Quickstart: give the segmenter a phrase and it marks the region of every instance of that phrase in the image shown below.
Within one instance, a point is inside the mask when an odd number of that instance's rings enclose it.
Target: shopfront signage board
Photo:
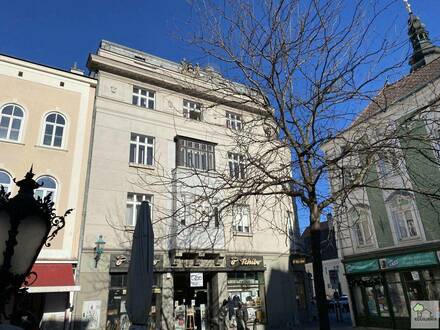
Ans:
[[[190,287],[203,287],[203,273],[190,273]]]
[[[130,254],[128,253],[126,254],[111,254],[110,269],[111,272],[128,272],[128,269],[130,261]],[[162,269],[163,267],[163,255],[154,255],[153,265],[154,269],[155,270]]]
[[[371,259],[373,260],[368,260],[352,262],[348,263],[345,264],[346,273],[348,274],[359,273],[370,272],[379,270],[379,264],[377,259]]]
[[[264,270],[264,261],[262,256],[227,256],[227,266],[228,268],[237,269],[251,269],[260,270],[258,269]]]
[[[434,265],[438,264],[438,260],[435,251],[431,251],[429,252],[423,252],[404,255],[400,255],[396,256],[386,257],[386,265],[387,269],[391,269],[412,267],[421,266]]]

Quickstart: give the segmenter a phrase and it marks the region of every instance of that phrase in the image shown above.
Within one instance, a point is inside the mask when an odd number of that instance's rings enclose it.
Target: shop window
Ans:
[[[434,270],[426,270],[422,271],[424,280],[425,280],[426,288],[428,297],[428,300],[440,300],[440,270],[436,269],[432,269]]]
[[[357,313],[359,316],[363,316],[366,314],[365,311],[362,295],[362,290],[360,286],[355,286],[353,290],[353,295]]]
[[[410,301],[413,300],[425,300],[424,298],[423,289],[423,285],[421,281],[420,274],[418,271],[404,271],[406,272],[402,272],[402,277],[405,283],[406,291],[408,297]]]
[[[247,308],[249,318],[248,322],[253,322],[257,319],[260,323],[264,321],[265,308],[264,289],[264,272],[232,272],[228,274],[227,281],[228,293],[229,297],[234,300],[240,300]]]
[[[406,304],[404,290],[401,282],[400,281],[400,277],[398,272],[392,272],[386,274],[386,278],[388,286],[388,291],[391,304],[395,317],[408,317],[408,310]]]

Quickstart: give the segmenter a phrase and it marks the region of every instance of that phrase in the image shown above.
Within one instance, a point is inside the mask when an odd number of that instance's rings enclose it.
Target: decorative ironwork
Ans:
[[[58,233],[65,225],[65,217],[71,213],[72,209],[67,210],[62,216],[56,215],[51,193],[43,198],[34,198],[34,190],[42,186],[33,180],[34,175],[32,166],[30,170],[26,175],[24,179],[18,181],[14,178],[14,183],[20,188],[18,194],[10,199],[10,193],[5,190],[3,186],[0,186],[0,210],[7,214],[9,218],[9,223],[8,238],[5,245],[5,250],[0,252],[3,253],[3,263],[0,267],[0,325],[3,319],[19,322],[19,314],[23,312],[15,305],[13,309],[12,315],[7,315],[6,308],[7,304],[11,301],[11,297],[21,295],[27,294],[28,286],[32,285],[36,280],[38,276],[36,273],[31,271],[33,265],[40,251],[43,246],[49,247],[52,240],[56,237]],[[23,219],[30,216],[37,216],[46,229],[45,233],[41,238],[41,244],[37,247],[36,251],[32,251],[34,255],[31,263],[23,274],[16,274],[11,271],[14,256],[17,243],[17,236],[20,230],[19,226]]]

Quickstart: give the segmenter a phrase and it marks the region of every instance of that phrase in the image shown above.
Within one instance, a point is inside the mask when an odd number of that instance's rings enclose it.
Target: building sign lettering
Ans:
[[[246,256],[231,256],[227,257],[227,265],[233,268],[264,268],[263,259],[263,257],[257,256],[258,257]]]
[[[130,256],[128,253],[127,255],[123,254],[112,254],[111,257],[111,271],[121,272],[128,271],[128,269],[130,261]],[[162,268],[163,266],[163,256],[161,255],[155,255],[154,258],[153,262],[153,266],[155,269],[158,268]]]

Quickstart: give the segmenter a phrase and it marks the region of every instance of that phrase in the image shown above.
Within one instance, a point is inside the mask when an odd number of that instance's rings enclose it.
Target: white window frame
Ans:
[[[0,140],[16,142],[20,142],[22,137],[23,127],[26,113],[23,107],[17,104],[12,103],[8,103],[1,107],[0,112],[0,123],[2,122],[1,121],[4,117],[9,118],[9,122],[5,138],[0,138]],[[17,139],[12,139],[10,138],[12,130],[12,124],[14,120],[19,120],[20,122],[18,130],[18,134]],[[13,107],[11,115],[7,114],[3,114],[4,109],[9,106]],[[22,111],[22,117],[14,115],[14,111],[16,107],[17,108]]]
[[[138,86],[133,86],[132,99],[132,104],[141,107],[149,109],[154,110],[156,105],[156,99],[155,101],[156,92],[148,89],[142,88]],[[150,102],[152,102],[152,107],[150,103]]]
[[[127,193],[126,203],[125,224],[126,226],[130,227],[134,227],[136,224],[138,208],[141,205],[142,201],[146,201],[150,203],[151,220],[152,218],[152,211],[153,195],[149,194],[133,193]],[[128,210],[129,206],[133,207],[131,219],[128,219]],[[133,197],[130,201],[129,197],[131,194]]]
[[[57,180],[53,177],[48,175],[44,175],[39,177],[35,182],[40,183],[40,180],[44,182],[44,179],[47,178],[51,180],[55,183],[55,188],[48,188],[48,187],[44,185],[35,190],[34,196],[38,196],[38,192],[42,192],[41,196],[39,196],[43,199],[50,193],[52,193],[52,197],[51,200],[55,203],[57,199],[57,195],[58,189],[59,186]]]
[[[250,217],[251,217],[249,205],[235,205],[232,209],[232,221],[233,229],[235,233],[239,233],[250,234],[251,232],[251,221]],[[236,218],[239,217],[239,219]]]
[[[62,114],[58,112],[51,112],[45,115],[43,129],[41,140],[41,145],[54,148],[63,148],[65,140],[65,134],[67,125],[67,121],[66,117]],[[57,128],[61,127],[62,129],[61,142],[60,146],[56,146],[54,145],[55,139],[55,133]],[[45,143],[46,127],[49,125],[53,126],[52,127],[50,144],[45,144],[44,141]],[[56,118],[55,122],[48,122],[47,120],[49,116],[55,114]],[[59,115],[64,121],[64,124],[60,124],[56,122]]]
[[[144,134],[131,133],[130,137],[129,160],[130,164],[136,164],[148,166],[154,166],[155,160],[154,162],[155,152],[155,138],[151,136],[143,135]],[[142,146],[144,149],[144,155],[142,158],[140,163],[139,161],[139,154]],[[135,146],[134,162],[131,157],[131,152],[132,146]],[[152,156],[151,160],[151,164],[148,163],[148,150],[151,150]],[[141,142],[140,139],[141,137],[145,138],[145,142]],[[151,143],[148,142],[149,139],[153,139]]]
[[[371,224],[369,212],[366,210],[352,210],[350,214],[350,219],[352,224],[352,228],[356,243],[358,248],[363,248],[372,246],[374,243],[374,234],[373,227]]]
[[[246,178],[245,167],[245,159],[243,155],[239,153],[228,152],[228,156],[229,172],[231,178],[241,179],[242,180]]]
[[[183,114],[184,118],[190,119],[198,121],[202,121],[203,119],[202,107],[201,103],[196,102],[183,99]],[[199,119],[195,118],[192,115],[194,112]]]
[[[243,127],[242,115],[236,113],[227,111],[226,114],[226,127],[231,129],[234,130],[241,130]]]
[[[12,188],[12,177],[7,171],[3,170],[0,169],[0,173],[2,173],[6,175],[9,179],[9,183],[5,184],[0,182],[0,186],[3,186],[6,193],[11,192]]]
[[[396,232],[398,241],[405,241],[417,239],[421,238],[421,229],[419,221],[416,210],[414,199],[411,197],[399,195],[396,195],[387,202],[388,207],[390,212],[392,222]],[[407,217],[408,213],[406,212],[410,212],[411,218],[413,224],[412,227],[409,224],[409,218]],[[402,205],[400,201],[404,200],[408,203],[406,205]],[[414,232],[410,236],[410,231]],[[404,228],[405,234],[403,231]]]

